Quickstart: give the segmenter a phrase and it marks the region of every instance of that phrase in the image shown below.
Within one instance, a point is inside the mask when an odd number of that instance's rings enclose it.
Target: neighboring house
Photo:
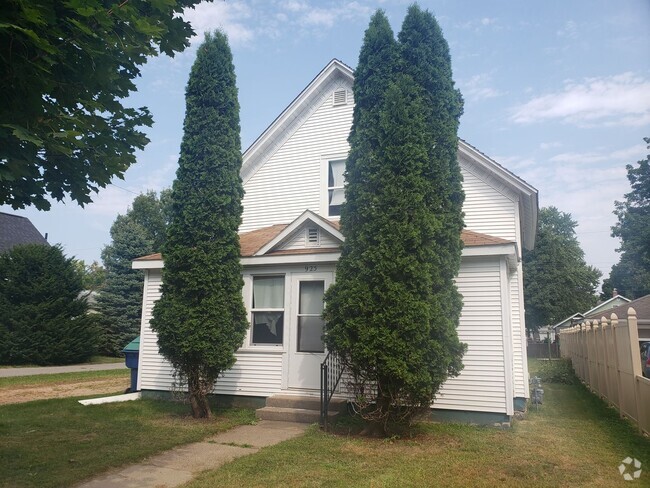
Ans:
[[[637,324],[639,341],[642,342],[650,341],[650,294],[632,301],[627,300],[627,302],[623,304],[606,310],[606,312],[595,315],[593,314],[588,317],[589,320],[599,319],[603,316],[610,318],[612,313],[615,313],[619,320],[627,321],[628,311],[631,307],[635,310],[637,319]]]
[[[42,236],[28,218],[16,215],[0,212],[0,254],[10,250],[15,246],[23,244],[39,244],[48,245],[47,238]]]
[[[243,295],[252,324],[237,355],[237,363],[218,380],[214,392],[219,394],[263,398],[281,393],[319,395],[320,366],[326,354],[321,338],[323,324],[321,318],[323,292],[335,279],[336,264],[344,237],[339,230],[340,204],[344,201],[343,176],[353,109],[352,90],[353,70],[335,59],[329,63],[243,155],[242,175],[245,191],[243,221],[240,232],[244,284]],[[462,140],[458,149],[458,158],[464,178],[466,229],[461,236],[465,244],[457,284],[464,303],[458,333],[461,341],[468,344],[462,374],[445,382],[433,405],[439,415],[488,422],[511,418],[516,408],[523,409],[529,394],[523,301],[521,248],[533,249],[538,211],[537,190]],[[145,270],[145,277],[138,388],[145,393],[173,389],[172,369],[159,354],[155,336],[148,326],[154,303],[160,296],[162,260],[160,253],[135,260],[132,267]]]
[[[561,330],[583,322],[586,320],[600,319],[605,314],[608,318],[612,312],[611,310],[620,306],[626,307],[624,306],[630,303],[630,299],[620,295],[614,289],[614,295],[610,298],[600,303],[588,311],[581,313],[577,313],[552,326],[548,326],[549,334],[553,333],[552,340],[554,340],[560,334]],[[545,338],[540,332],[540,337]]]

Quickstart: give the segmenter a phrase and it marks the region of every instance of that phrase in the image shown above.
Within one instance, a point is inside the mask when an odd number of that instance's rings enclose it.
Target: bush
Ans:
[[[10,251],[0,255],[0,364],[33,364],[42,365],[69,364],[86,360],[94,354],[97,336],[94,318],[86,313],[88,308],[85,297],[81,297],[82,288],[82,275],[74,264],[72,258],[66,258],[59,246],[30,244],[15,247]]]
[[[571,361],[567,359],[558,359],[556,360],[544,361],[538,371],[536,376],[540,377],[543,382],[549,383],[570,384],[574,384],[578,383],[578,379],[573,369]]]

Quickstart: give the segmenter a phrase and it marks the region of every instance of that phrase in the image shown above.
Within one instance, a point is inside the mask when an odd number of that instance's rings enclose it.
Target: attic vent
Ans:
[[[333,104],[334,106],[343,105],[347,104],[347,90],[343,89],[344,90],[336,90],[333,95]]]
[[[318,228],[313,228],[311,227],[306,229],[306,245],[310,247],[318,247],[320,244],[320,233]]]

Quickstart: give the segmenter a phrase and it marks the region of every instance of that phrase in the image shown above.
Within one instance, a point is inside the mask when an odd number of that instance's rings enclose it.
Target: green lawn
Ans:
[[[135,462],[155,453],[186,443],[197,441],[209,435],[223,431],[233,426],[252,422],[255,417],[251,410],[225,410],[216,412],[216,418],[211,421],[195,420],[188,416],[189,409],[187,405],[163,401],[144,400],[85,407],[79,404],[76,398],[37,401],[21,404],[0,406],[0,487],[66,487],[113,467]]]
[[[121,378],[126,378],[130,377],[130,369],[117,369],[115,370],[87,371],[81,372],[48,374],[0,378],[0,388],[54,384],[79,382],[80,381],[88,381],[96,379]]]
[[[580,486],[585,487],[650,486],[650,441],[638,435],[635,429],[580,385],[544,384],[545,402],[537,411],[533,408],[524,420],[516,421],[512,429],[500,430],[493,428],[446,424],[423,424],[408,437],[388,440],[368,439],[345,435],[325,434],[314,427],[303,437],[264,449],[258,453],[235,461],[218,470],[205,473],[187,487],[218,487],[321,486],[400,487],[404,486],[487,487],[551,487]],[[624,481],[616,468],[627,455],[638,458],[645,468],[640,479],[632,483]]]

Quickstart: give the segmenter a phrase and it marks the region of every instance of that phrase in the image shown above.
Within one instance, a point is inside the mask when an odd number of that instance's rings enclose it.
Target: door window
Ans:
[[[298,329],[297,352],[311,352],[320,353],[324,352],[324,345],[322,339],[324,322],[321,316],[323,311],[323,300],[325,284],[324,281],[300,281],[299,293]]]

